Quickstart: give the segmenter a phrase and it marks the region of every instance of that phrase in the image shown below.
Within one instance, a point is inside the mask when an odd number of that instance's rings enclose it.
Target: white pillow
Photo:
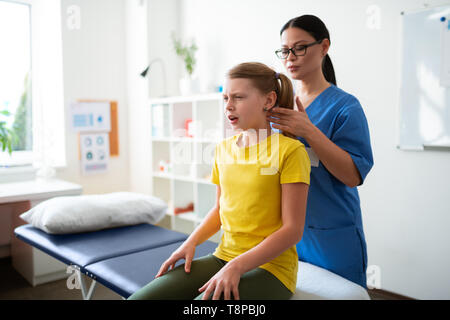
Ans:
[[[154,224],[160,221],[163,217],[167,210],[167,204],[162,200],[156,197],[142,194],[127,192],[118,192],[107,194],[57,197],[44,201],[21,215],[21,218],[35,227],[51,234],[60,234],[77,233],[130,225],[145,223]]]

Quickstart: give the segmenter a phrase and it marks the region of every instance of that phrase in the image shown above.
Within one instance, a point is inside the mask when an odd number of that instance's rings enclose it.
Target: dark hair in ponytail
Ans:
[[[304,15],[297,17],[290,20],[283,26],[280,32],[280,36],[286,29],[294,27],[304,30],[310,34],[317,41],[327,39],[331,42],[329,32],[324,23],[317,17],[313,15]],[[322,69],[323,73],[326,80],[331,83],[337,85],[335,73],[331,60],[328,54],[323,58]]]
[[[275,105],[276,106],[289,109],[294,109],[294,94],[292,82],[290,80],[286,75],[276,72],[265,64],[257,62],[248,62],[246,63],[242,63],[234,67],[228,71],[227,76],[230,79],[242,78],[251,80],[253,85],[263,94],[269,93],[272,91],[276,92],[277,98]],[[283,135],[293,138],[297,138],[295,136],[287,132],[282,132]]]

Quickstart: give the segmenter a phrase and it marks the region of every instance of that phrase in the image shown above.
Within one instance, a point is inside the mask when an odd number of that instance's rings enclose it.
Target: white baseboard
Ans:
[[[51,282],[63,279],[71,275],[65,272],[67,271],[58,271],[60,272],[56,272],[44,275],[39,276],[35,276],[33,280],[33,286],[35,286]]]

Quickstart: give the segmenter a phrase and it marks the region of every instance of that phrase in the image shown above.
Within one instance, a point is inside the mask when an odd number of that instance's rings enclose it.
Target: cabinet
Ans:
[[[164,98],[150,100],[151,116],[151,123],[152,185],[153,195],[166,201],[169,207],[167,214],[170,218],[171,229],[189,233],[199,224],[215,203],[216,191],[216,186],[210,182],[210,176],[214,159],[214,152],[216,144],[232,134],[231,128],[225,118],[222,94],[217,93],[213,94]],[[177,208],[188,208],[190,204],[194,205],[187,212],[176,214]],[[218,241],[218,234],[211,239]]]
[[[66,265],[43,252],[35,248],[16,238],[13,234],[15,228],[26,223],[19,216],[41,202],[59,196],[76,196],[82,194],[82,188],[80,185],[57,179],[51,179],[47,180],[33,180],[20,182],[0,184],[0,206],[5,208],[8,207],[12,208],[11,217],[11,247],[12,265],[28,282],[34,286],[67,277]]]

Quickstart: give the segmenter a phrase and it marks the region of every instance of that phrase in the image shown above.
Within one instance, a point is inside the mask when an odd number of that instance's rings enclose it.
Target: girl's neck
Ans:
[[[241,139],[238,140],[237,143],[239,147],[248,147],[259,143],[260,141],[265,139],[273,134],[274,132],[271,127],[269,121],[265,126],[258,128],[254,128],[246,130],[243,130],[241,135]]]

